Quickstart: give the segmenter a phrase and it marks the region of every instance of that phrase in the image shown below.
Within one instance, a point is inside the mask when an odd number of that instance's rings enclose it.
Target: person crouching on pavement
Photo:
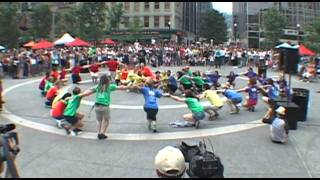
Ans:
[[[155,162],[156,172],[159,178],[181,178],[183,177],[185,173],[187,168],[186,167],[185,159],[183,153],[177,148],[170,146],[166,146],[166,147],[162,149],[156,154],[154,164]]]
[[[275,118],[270,126],[270,130],[271,140],[276,143],[285,143],[288,141],[288,137],[289,131],[288,125],[285,119],[286,115],[286,109],[283,107],[281,106],[276,109],[277,117]]]
[[[230,110],[230,114],[237,114],[241,111],[240,110],[238,106],[241,104],[242,100],[242,95],[235,90],[230,89],[231,85],[227,82],[226,84],[222,86],[223,90],[217,90],[217,93],[221,93],[227,98],[226,102],[229,106],[231,111]]]
[[[204,90],[205,90],[202,94],[198,96],[199,98],[200,99],[207,98],[211,105],[205,107],[204,111],[209,114],[209,120],[213,120],[214,118],[218,118],[219,115],[217,111],[221,109],[222,109],[223,105],[223,101],[222,100],[215,90],[211,90],[211,89],[210,85],[206,84],[204,86]]]

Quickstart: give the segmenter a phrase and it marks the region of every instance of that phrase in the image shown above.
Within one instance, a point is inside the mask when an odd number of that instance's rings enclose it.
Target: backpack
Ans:
[[[187,143],[183,142],[182,143],[178,148],[179,148],[185,157],[185,161],[189,163],[189,167],[187,171],[187,175],[188,174],[190,178],[223,178],[224,167],[219,157],[214,154],[213,152],[207,151],[206,146],[204,143],[200,142],[199,145],[188,145]]]

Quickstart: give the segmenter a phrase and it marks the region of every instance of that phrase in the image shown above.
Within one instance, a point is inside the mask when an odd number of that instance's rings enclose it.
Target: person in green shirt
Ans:
[[[50,88],[53,87],[54,79],[55,78],[51,77],[49,79],[45,81],[44,94],[45,97],[47,93]]]
[[[183,92],[184,90],[191,89],[192,87],[192,82],[189,78],[188,79],[186,75],[184,75],[184,73],[180,71],[178,71],[177,74],[177,79],[179,80],[177,80],[180,84],[179,89]]]
[[[184,115],[183,114],[183,118],[185,121],[189,121],[193,123],[196,129],[197,128],[198,128],[200,124],[200,120],[203,120],[205,117],[204,108],[200,103],[197,97],[193,94],[191,90],[186,90],[185,93],[185,98],[182,98],[175,96],[169,94],[168,96],[174,100],[178,102],[183,102],[187,104],[188,108],[188,109],[192,112]]]
[[[125,90],[130,88],[126,86],[117,86],[116,84],[110,83],[110,78],[105,74],[104,74],[100,77],[99,84],[89,90],[88,89],[85,93],[86,95],[90,95],[94,93],[96,93],[95,104],[94,106],[98,123],[98,129],[97,131],[99,140],[108,138],[105,134],[107,129],[109,125],[110,115],[110,111],[109,107],[111,103],[111,92],[117,90],[117,89],[121,90]]]
[[[191,76],[186,76],[186,77],[194,82],[195,86],[195,87],[197,90],[197,91],[201,93],[203,91],[203,87],[205,83],[201,76],[200,72],[195,72],[191,73],[193,74],[192,78]]]
[[[79,87],[75,87],[72,92],[73,95],[69,98],[66,98],[66,103],[67,101],[66,107],[64,111],[64,119],[62,123],[62,127],[67,131],[65,132],[69,135],[70,134],[73,136],[77,136],[79,132],[83,131],[81,129],[79,129],[83,127],[83,123],[82,121],[84,117],[84,114],[77,112],[81,102],[81,99],[89,94],[81,93],[81,89]]]

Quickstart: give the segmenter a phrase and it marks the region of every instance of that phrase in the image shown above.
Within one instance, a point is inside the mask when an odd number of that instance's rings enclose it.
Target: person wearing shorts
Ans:
[[[229,106],[231,111],[230,110],[230,114],[237,114],[241,111],[240,110],[238,106],[242,101],[242,95],[236,91],[231,89],[230,90],[231,86],[229,83],[227,83],[221,87],[223,87],[223,90],[219,90],[216,92],[221,93],[227,98],[226,102]]]
[[[219,115],[218,110],[222,109],[223,105],[223,101],[222,100],[219,96],[216,91],[212,90],[211,89],[210,85],[206,84],[204,86],[205,91],[200,95],[199,96],[200,99],[207,98],[211,105],[205,107],[204,111],[209,114],[209,120],[213,120],[213,119],[218,117]]]
[[[194,95],[193,94],[191,90],[186,90],[185,93],[185,98],[181,98],[176,96],[170,95],[169,96],[169,97],[178,102],[183,102],[187,104],[188,108],[191,112],[192,113],[186,114],[183,117],[185,121],[187,121],[192,122],[195,127],[195,128],[199,128],[200,122],[201,119],[202,121],[205,117],[204,107],[201,105],[197,97]]]
[[[242,89],[238,90],[238,92],[247,92],[248,94],[246,103],[243,106],[248,108],[248,111],[254,112],[255,110],[255,106],[257,105],[258,99],[258,95],[260,89],[262,89],[255,84],[257,84],[257,80],[255,78],[251,78],[250,80],[249,78],[249,82],[248,86]]]
[[[83,123],[82,121],[84,117],[84,114],[77,112],[80,105],[81,99],[86,96],[88,96],[87,94],[83,93],[81,93],[81,89],[79,87],[75,87],[73,90],[73,94],[71,97],[67,98],[66,97],[67,104],[63,114],[64,115],[64,119],[62,123],[62,125],[68,135],[70,134],[73,136],[77,136],[79,132],[80,132],[83,130],[79,129],[83,127]]]
[[[141,93],[143,94],[145,100],[144,109],[145,113],[146,111],[148,124],[148,129],[154,131],[152,132],[157,132],[156,123],[157,119],[156,116],[158,112],[158,98],[160,98],[162,97],[162,93],[160,90],[156,89],[155,88],[155,84],[153,79],[152,78],[148,78],[146,81],[146,85],[142,87],[136,87],[134,88],[138,88]]]
[[[98,135],[97,137],[99,140],[106,139],[108,138],[105,134],[109,125],[110,117],[110,111],[109,107],[111,102],[111,92],[116,90],[118,89],[122,90],[126,90],[128,88],[125,86],[118,86],[114,83],[110,83],[110,77],[109,77],[105,74],[103,74],[100,78],[98,85],[88,90],[83,94],[88,95],[90,95],[94,93],[96,93],[95,103],[94,107],[95,107],[96,116],[98,123],[97,131]]]
[[[71,93],[65,93],[56,103],[52,105],[52,108],[50,112],[51,116],[55,119],[57,123],[57,127],[60,128],[62,128],[61,124],[63,119],[64,119],[64,115],[63,114],[66,107],[67,102],[65,100],[66,98],[71,97]]]

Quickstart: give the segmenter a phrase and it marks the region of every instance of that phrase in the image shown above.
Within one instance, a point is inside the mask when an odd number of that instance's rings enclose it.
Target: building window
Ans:
[[[154,27],[159,27],[159,16],[154,16]]]
[[[170,2],[165,2],[164,7],[166,10],[170,9]]]
[[[140,2],[134,2],[134,10],[137,11],[135,12],[140,11]]]
[[[154,9],[160,9],[160,3],[159,2],[155,2],[154,5]]]
[[[144,27],[147,27],[148,29],[149,25],[149,16],[144,16]]]
[[[149,2],[145,2],[144,5],[144,7],[145,11],[149,11],[150,7],[150,6]]]
[[[129,19],[130,21],[129,17],[124,17],[124,27],[127,28],[128,28],[129,24]]]
[[[126,12],[129,12],[130,10],[130,2],[125,2],[124,4],[124,8]]]
[[[164,23],[166,23],[164,25],[165,27],[169,25],[168,24],[170,20],[170,16],[166,16],[164,17],[165,19]]]

